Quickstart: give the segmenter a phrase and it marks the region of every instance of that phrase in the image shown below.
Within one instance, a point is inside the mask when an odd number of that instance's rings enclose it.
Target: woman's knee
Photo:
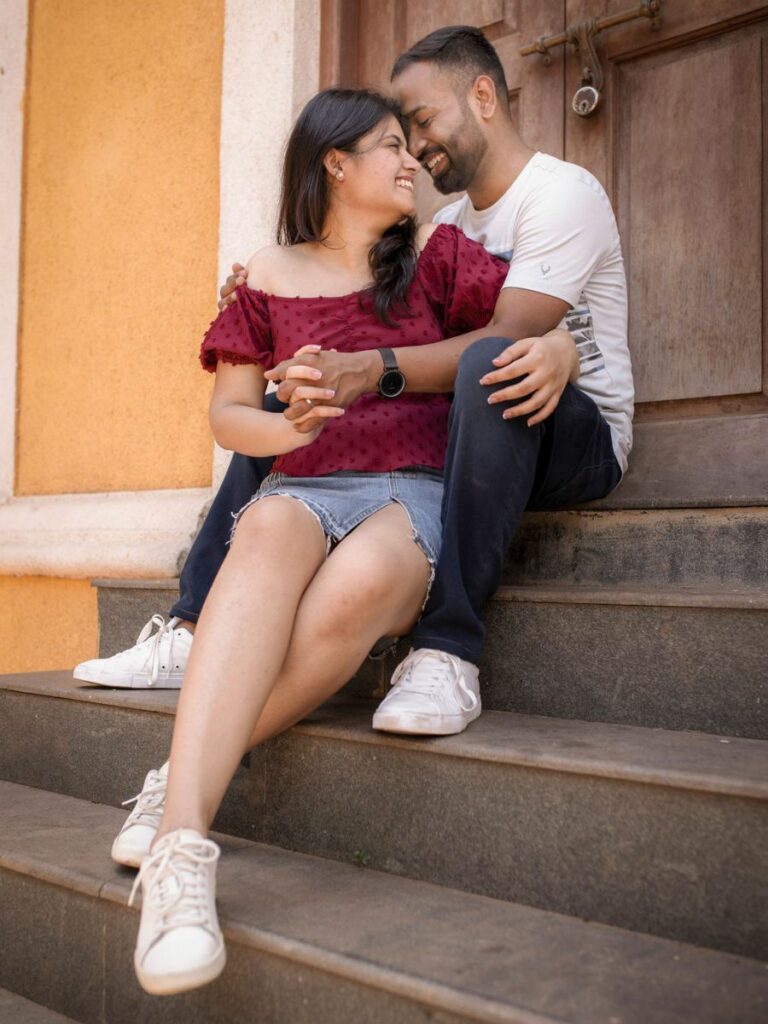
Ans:
[[[311,513],[297,500],[283,496],[273,495],[254,502],[243,511],[237,523],[234,536],[235,543],[252,543],[255,539],[275,538],[282,534],[288,533],[292,535],[306,523],[310,524]]]

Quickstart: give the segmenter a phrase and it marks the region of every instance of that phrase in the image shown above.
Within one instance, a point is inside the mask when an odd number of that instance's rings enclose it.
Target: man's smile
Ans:
[[[427,158],[422,160],[422,165],[426,168],[433,178],[437,176],[441,171],[445,169],[445,165],[448,161],[447,154],[441,150],[431,154]]]

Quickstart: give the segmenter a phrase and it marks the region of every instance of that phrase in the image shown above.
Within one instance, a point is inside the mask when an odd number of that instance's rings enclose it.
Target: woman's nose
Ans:
[[[406,151],[403,163],[404,163],[404,168],[412,172],[414,175],[421,171],[421,166],[418,161],[410,152]]]

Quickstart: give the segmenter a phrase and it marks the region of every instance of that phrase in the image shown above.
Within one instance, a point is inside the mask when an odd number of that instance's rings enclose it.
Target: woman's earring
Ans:
[[[344,173],[339,167],[335,173],[337,179],[340,181],[344,180]]]

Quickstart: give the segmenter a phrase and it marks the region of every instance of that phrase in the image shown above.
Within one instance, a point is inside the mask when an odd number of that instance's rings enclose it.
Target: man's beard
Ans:
[[[488,144],[486,139],[471,117],[468,117],[460,130],[451,137],[444,148],[449,164],[446,170],[432,180],[434,186],[440,193],[445,195],[466,190],[470,185],[487,150]]]

